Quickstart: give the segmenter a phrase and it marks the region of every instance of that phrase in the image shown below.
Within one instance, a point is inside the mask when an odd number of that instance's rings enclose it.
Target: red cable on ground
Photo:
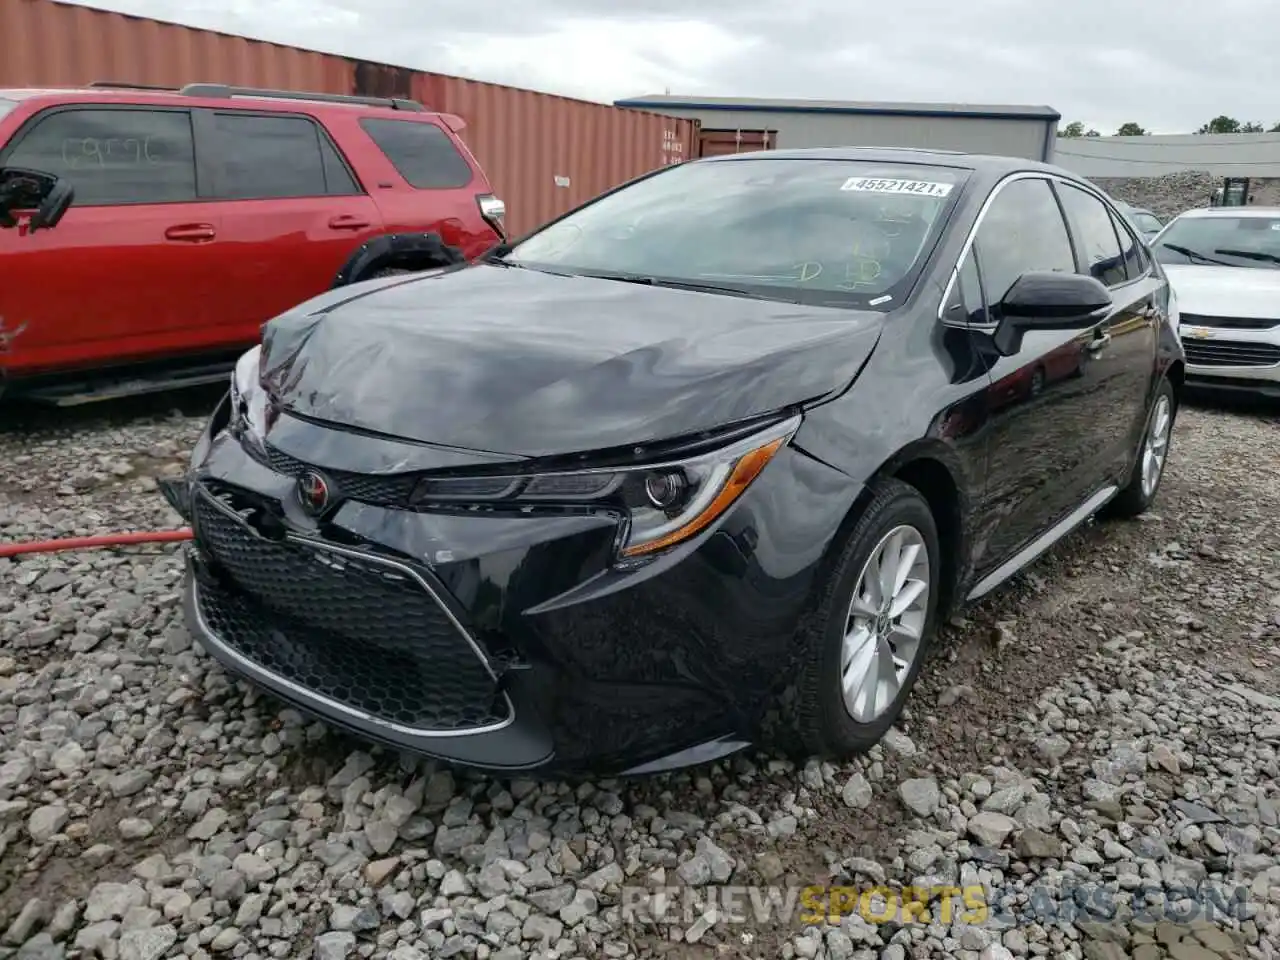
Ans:
[[[188,527],[177,530],[127,533],[5,544],[0,544],[0,558],[31,554],[155,543],[180,542],[192,539],[192,532]]]

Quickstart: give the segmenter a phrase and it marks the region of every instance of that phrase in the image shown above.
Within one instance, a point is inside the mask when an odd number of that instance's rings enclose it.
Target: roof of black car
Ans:
[[[697,162],[720,162],[747,159],[809,159],[911,163],[959,168],[997,175],[1014,171],[1037,170],[1071,176],[1069,172],[1055,166],[1028,159],[918,148],[860,147],[847,146],[814,148],[761,150],[702,158]]]

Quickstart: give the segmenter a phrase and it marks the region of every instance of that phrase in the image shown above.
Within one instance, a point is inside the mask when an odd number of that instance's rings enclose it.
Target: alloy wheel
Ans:
[[[872,550],[856,582],[853,599],[847,615],[842,650],[840,679],[844,706],[855,722],[870,723],[882,715],[895,701],[920,651],[929,608],[930,566],[929,550],[921,533],[910,525],[899,525],[887,533]]]
[[[1149,498],[1153,495],[1162,473],[1167,454],[1171,422],[1171,404],[1167,395],[1161,394],[1158,398],[1152,414],[1151,422],[1143,448],[1141,466],[1141,478],[1143,498]]]

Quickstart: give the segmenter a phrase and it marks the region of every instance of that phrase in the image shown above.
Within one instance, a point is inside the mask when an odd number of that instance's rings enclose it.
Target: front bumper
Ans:
[[[642,773],[700,762],[743,748],[760,736],[761,721],[793,675],[794,637],[805,613],[828,544],[860,490],[859,484],[794,449],[782,451],[724,518],[696,539],[639,570],[619,571],[610,565],[617,521],[592,514],[503,515],[398,511],[348,498],[322,525],[308,519],[297,504],[295,478],[248,454],[238,440],[223,432],[201,439],[183,496],[196,537],[187,555],[186,618],[192,632],[223,666],[313,715],[396,749],[495,771]],[[377,442],[314,428],[318,450]],[[305,460],[295,442],[283,461]]]
[[[1269,395],[1280,396],[1280,326],[1259,330],[1214,327],[1210,328],[1184,324],[1180,332],[1186,356],[1186,381],[1188,385]]]

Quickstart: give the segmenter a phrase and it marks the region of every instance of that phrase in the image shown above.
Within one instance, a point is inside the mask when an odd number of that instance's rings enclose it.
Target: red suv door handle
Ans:
[[[329,228],[337,230],[357,230],[366,228],[370,226],[369,221],[350,215],[341,215],[331,218],[328,223]]]
[[[165,231],[166,240],[195,242],[210,241],[216,238],[216,232],[212,224],[201,223],[174,225]]]

